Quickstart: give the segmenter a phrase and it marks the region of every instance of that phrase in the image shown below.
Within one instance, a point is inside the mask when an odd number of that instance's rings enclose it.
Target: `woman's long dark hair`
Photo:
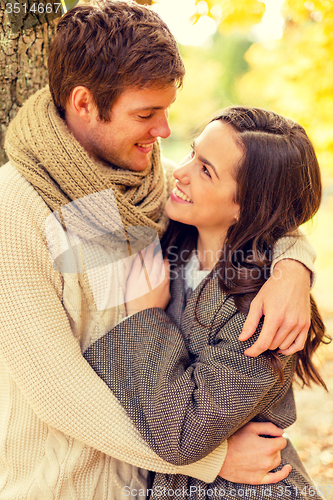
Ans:
[[[272,259],[273,248],[278,239],[291,234],[302,224],[311,219],[319,209],[322,193],[320,170],[314,149],[303,127],[294,122],[271,111],[257,108],[234,106],[226,109],[213,120],[219,120],[230,125],[235,130],[235,139],[244,151],[243,159],[236,172],[237,192],[235,201],[239,204],[239,219],[229,228],[220,259],[215,268],[218,275],[220,288],[227,293],[233,295],[237,309],[244,314],[248,313],[251,301],[268,278]],[[311,324],[305,346],[297,355],[296,372],[304,385],[310,385],[311,381],[326,387],[312,360],[313,353],[326,338],[324,325],[313,298],[311,296]],[[184,250],[188,256],[197,246],[198,229],[171,220],[168,229],[162,241],[163,248],[171,261],[177,264],[184,262]],[[281,363],[276,352],[267,351],[266,354],[273,368],[282,375]],[[172,249],[176,249],[178,258],[171,259],[175,254]]]

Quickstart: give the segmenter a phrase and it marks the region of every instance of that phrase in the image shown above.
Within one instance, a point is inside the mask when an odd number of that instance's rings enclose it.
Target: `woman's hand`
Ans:
[[[228,451],[223,465],[219,475],[230,482],[249,484],[271,484],[279,482],[287,477],[292,468],[290,465],[286,465],[279,471],[272,473],[268,472],[280,465],[281,459],[281,450],[285,448],[287,443],[286,439],[282,437],[283,429],[278,428],[272,423],[268,423],[250,422],[239,430],[228,439]],[[261,436],[271,436],[271,438],[266,438]]]
[[[154,255],[156,245],[150,244],[145,251],[141,251],[135,258],[126,283],[125,301],[126,309],[128,315],[136,313],[143,310],[155,307],[165,309],[170,299],[170,288],[169,284],[170,280],[169,263],[167,259],[163,260],[162,253],[160,250]]]

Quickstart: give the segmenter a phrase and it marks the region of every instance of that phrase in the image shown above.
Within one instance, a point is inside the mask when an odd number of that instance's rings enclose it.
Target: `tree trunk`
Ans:
[[[60,0],[36,0],[6,0],[0,3],[0,126],[0,166],[7,161],[3,146],[6,129],[10,121],[16,114],[19,108],[30,95],[47,84],[47,60],[50,44],[55,34],[57,19],[61,17]]]

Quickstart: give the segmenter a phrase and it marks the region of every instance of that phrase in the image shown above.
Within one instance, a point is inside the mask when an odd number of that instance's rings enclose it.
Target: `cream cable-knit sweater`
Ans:
[[[219,472],[226,453],[226,444],[222,445],[211,454],[197,463],[181,467],[166,463],[155,454],[143,440],[118,401],[82,357],[79,342],[73,335],[70,315],[64,307],[64,281],[62,276],[53,269],[45,238],[45,221],[51,212],[42,199],[28,182],[9,164],[0,168],[0,280],[1,328],[0,343],[0,500],[107,500],[123,498],[122,489],[125,485],[138,489],[146,486],[146,469],[164,472],[187,474],[211,483]],[[87,321],[97,321],[86,311],[81,311]]]
[[[71,283],[75,285],[75,275],[64,277],[53,269],[45,239],[45,221],[51,212],[32,186],[8,163],[0,169],[0,297],[1,311],[0,358],[0,500],[106,500],[126,498],[121,489],[126,485],[138,489],[146,486],[146,469],[170,473],[180,473],[199,478],[208,483],[215,478],[225,457],[227,445],[223,444],[208,456],[195,464],[179,467],[164,462],[145,443],[119,403],[82,357],[80,348],[87,339],[73,334],[85,323],[84,331],[90,331],[89,324],[97,321],[90,311],[81,310],[78,302],[76,325],[72,323],[74,315],[65,306],[69,300],[62,294],[71,289]],[[296,258],[312,268],[311,249],[299,241],[289,252],[291,258]],[[281,241],[281,251],[286,244]]]

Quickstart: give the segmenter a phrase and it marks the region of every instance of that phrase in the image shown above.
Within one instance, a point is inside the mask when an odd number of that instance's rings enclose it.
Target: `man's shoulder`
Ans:
[[[8,188],[8,186],[15,184],[22,179],[24,179],[23,177],[18,171],[11,163],[12,162],[7,162],[7,163],[0,167],[0,189],[4,188]]]
[[[0,167],[0,175],[1,179],[4,179],[9,178],[17,172],[18,174],[18,172],[13,166],[9,160],[8,162]]]
[[[0,204],[1,212],[22,212],[22,216],[26,217],[26,213],[24,212],[28,206],[34,211],[38,209],[45,209],[45,216],[48,212],[48,209],[42,198],[40,197],[38,193],[34,188],[16,168],[9,162],[0,167]]]

